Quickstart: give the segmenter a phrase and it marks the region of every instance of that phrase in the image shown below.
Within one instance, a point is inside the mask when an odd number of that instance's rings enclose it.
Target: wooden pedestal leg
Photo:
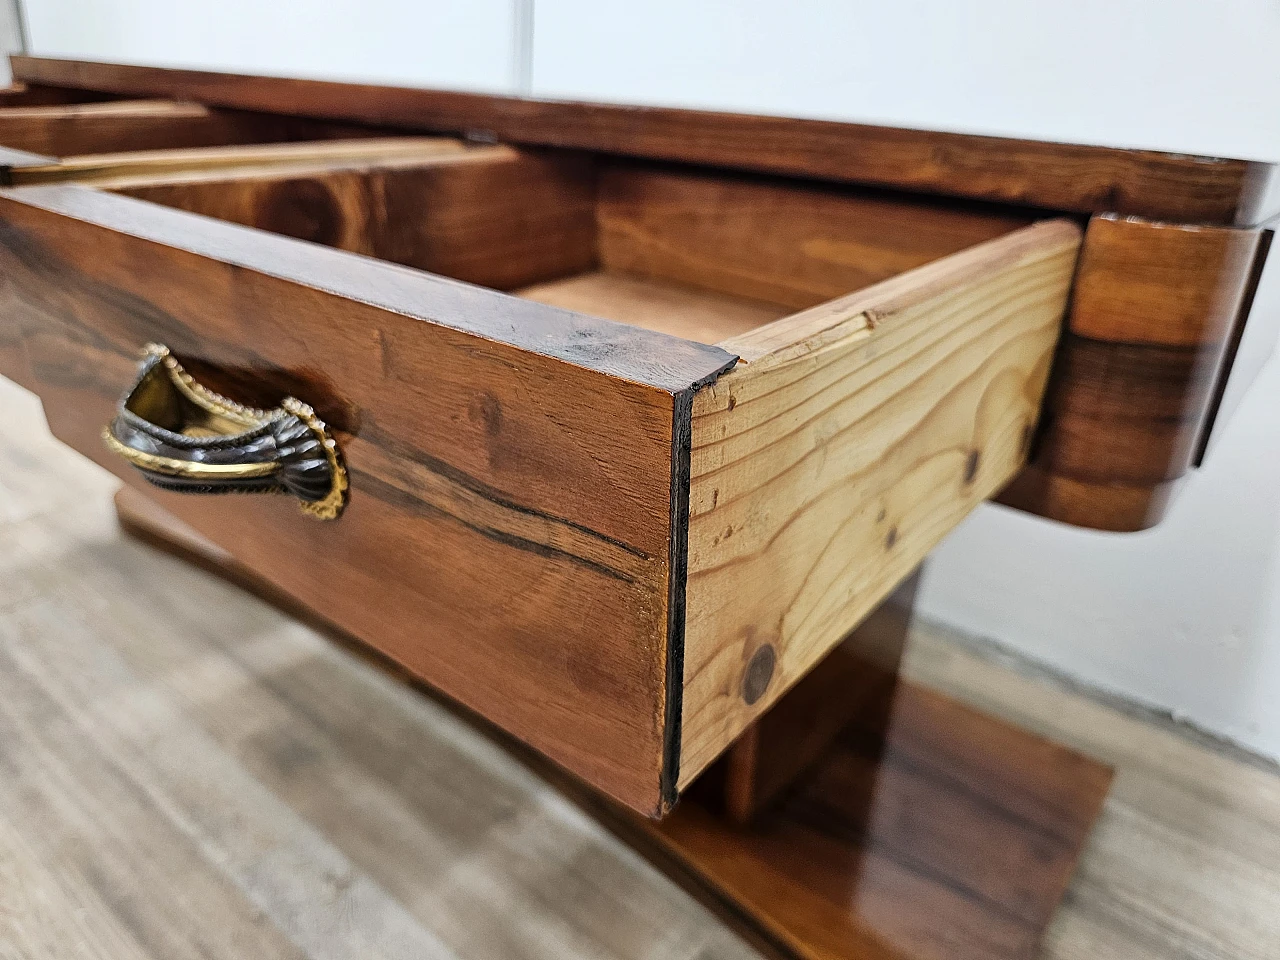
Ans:
[[[696,786],[696,795],[706,803],[713,804],[712,791],[722,792],[724,815],[736,824],[746,825],[757,820],[832,750],[834,742],[852,725],[863,732],[864,740],[873,751],[884,739],[910,625],[911,609],[920,577],[918,570],[898,589],[893,602],[883,604],[815,669],[799,681],[771,710],[750,727]]]
[[[1037,955],[1039,942],[1062,896],[1109,788],[1113,771],[1095,761],[898,678],[897,670],[907,638],[914,583],[875,613],[751,729],[662,822],[628,819],[629,841],[759,946],[778,956],[811,960],[1029,960]]]
[[[643,820],[537,760],[506,737],[499,738],[765,952],[795,960],[1030,960],[1062,896],[1110,784],[1111,770],[1081,755],[1008,725],[897,677],[911,611],[891,602],[883,606],[777,704],[688,791],[673,813],[662,821]],[[296,606],[138,493],[126,488],[116,499],[124,529],[296,611]]]

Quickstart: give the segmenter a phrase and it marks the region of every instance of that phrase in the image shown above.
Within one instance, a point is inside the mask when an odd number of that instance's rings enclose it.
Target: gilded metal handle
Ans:
[[[130,462],[150,482],[162,488],[191,493],[287,493],[297,497],[304,512],[321,519],[337,519],[346,503],[348,481],[336,444],[310,406],[290,397],[273,410],[260,410],[235,403],[197,384],[163,345],[149,344],[145,349],[137,377],[120,402],[117,415],[102,433],[108,448]]]

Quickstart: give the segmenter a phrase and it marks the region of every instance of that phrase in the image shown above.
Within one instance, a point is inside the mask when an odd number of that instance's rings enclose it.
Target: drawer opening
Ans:
[[[354,138],[378,135],[377,130],[352,124],[210,107],[195,103],[165,100],[113,100],[96,102],[0,105],[0,147],[56,158],[126,151],[131,151]]]
[[[599,169],[596,208],[598,260],[596,271],[517,291],[531,299],[708,343],[725,341],[792,314],[867,287],[895,275],[1025,226],[1031,219],[1022,214],[988,213],[855,189],[652,164],[614,162]]]
[[[712,345],[1025,226],[1033,219],[1021,212],[947,204],[862,190],[496,145],[475,145],[445,138],[393,138],[380,140],[212,149],[74,159],[54,170],[29,173],[23,182],[46,182],[59,176],[127,195],[429,271],[559,307]]]

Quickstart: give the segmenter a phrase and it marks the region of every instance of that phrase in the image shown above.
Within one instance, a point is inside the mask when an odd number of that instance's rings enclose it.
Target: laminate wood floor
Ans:
[[[119,534],[111,507],[114,479],[49,439],[35,398],[0,379],[0,958],[270,960],[274,958],[660,958],[726,960],[756,955],[702,908],[516,761],[445,709],[275,609],[215,578]],[[1113,764],[1119,772],[1107,807],[1045,945],[1045,958],[1245,960],[1280,957],[1280,778],[1273,770],[991,662],[936,628],[916,629],[907,669],[912,678]]]

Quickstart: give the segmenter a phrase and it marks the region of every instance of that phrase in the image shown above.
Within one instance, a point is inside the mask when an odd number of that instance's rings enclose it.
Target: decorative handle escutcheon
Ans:
[[[287,493],[297,497],[304,512],[320,519],[337,519],[346,503],[348,481],[336,444],[311,407],[289,396],[273,410],[260,410],[237,404],[197,384],[163,345],[148,344],[135,381],[120,402],[118,413],[102,434],[108,447],[140,470],[148,481],[165,489],[194,493]]]

